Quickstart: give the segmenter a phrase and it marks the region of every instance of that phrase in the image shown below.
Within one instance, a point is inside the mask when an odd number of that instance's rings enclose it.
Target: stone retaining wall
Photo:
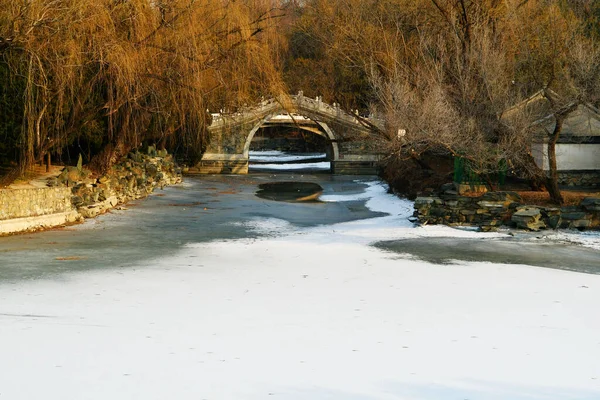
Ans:
[[[54,185],[66,185],[72,188],[70,199],[73,205],[83,217],[90,218],[105,212],[119,204],[145,197],[155,189],[181,182],[181,171],[176,166],[171,156],[164,154],[161,158],[138,153],[131,153],[129,156],[113,167],[105,174],[96,178],[91,176],[88,172],[72,167],[66,168],[60,176],[48,183]]]
[[[104,175],[96,177],[81,167],[66,167],[58,177],[49,178],[47,188],[15,190],[10,189],[0,190],[0,235],[43,229],[80,221],[86,218],[92,218],[128,201],[145,197],[157,187],[162,187],[181,182],[181,170],[176,167],[172,157],[164,153],[161,158],[137,153],[133,153],[113,167]]]
[[[57,187],[51,188],[46,188],[18,189],[13,190],[9,189],[0,189],[0,220],[4,220],[27,217],[33,217],[66,212],[74,210],[74,208],[70,201],[71,189],[66,187]]]
[[[77,210],[71,210],[71,211],[37,216],[17,218],[4,220],[0,220],[0,236],[23,232],[28,232],[35,231],[57,227],[82,221],[83,217],[79,214]]]
[[[513,192],[490,192],[478,197],[459,196],[454,190],[448,190],[438,196],[418,197],[414,204],[415,209],[414,216],[419,223],[426,224],[438,224],[479,226],[482,231],[491,231],[503,226],[532,230],[565,228],[588,229],[600,229],[600,198],[585,198],[580,205],[560,208],[530,206],[522,204],[520,196]]]
[[[596,188],[600,187],[600,171],[559,171],[558,176],[558,181],[560,185],[572,187],[579,187]]]

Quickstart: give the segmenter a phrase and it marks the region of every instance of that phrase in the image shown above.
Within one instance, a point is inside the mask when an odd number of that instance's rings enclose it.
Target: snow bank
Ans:
[[[188,245],[177,254],[132,268],[74,274],[61,281],[44,280],[0,286],[0,398],[13,399],[255,399],[318,400],[333,399],[372,400],[379,399],[592,400],[600,399],[600,276],[524,266],[477,263],[438,265],[399,258],[365,245],[379,238],[458,236],[482,238],[482,234],[443,227],[415,228],[405,219],[412,211],[411,203],[385,194],[385,186],[371,181],[362,195],[322,197],[328,202],[362,198],[373,211],[388,213],[384,217],[313,228],[300,229],[276,219],[250,221],[257,231],[268,233],[267,237]]]
[[[330,242],[336,238],[343,241],[353,240],[357,243],[367,244],[382,240],[391,240],[424,237],[487,238],[506,237],[505,233],[481,233],[469,230],[457,229],[442,225],[430,226],[416,226],[407,219],[413,215],[413,202],[387,193],[387,186],[380,181],[367,181],[365,192],[351,195],[322,195],[319,200],[330,202],[342,202],[362,200],[366,202],[366,206],[372,211],[388,214],[387,216],[376,218],[349,222],[332,226],[325,226],[319,229],[315,229],[313,233],[318,233],[329,235],[330,232],[336,232],[336,235],[329,238]]]
[[[316,243],[293,237],[219,242],[190,246],[175,257],[169,257],[135,269],[90,273],[62,282],[46,281],[16,285],[13,292],[3,292],[0,339],[5,344],[0,362],[2,396],[11,399],[45,398],[126,399],[265,399],[436,399],[597,399],[600,394],[600,320],[595,318],[600,300],[600,277],[527,267],[481,264],[442,266],[394,258],[363,245],[352,243]]]

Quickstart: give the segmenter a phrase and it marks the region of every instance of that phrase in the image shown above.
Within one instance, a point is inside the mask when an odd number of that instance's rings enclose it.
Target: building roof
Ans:
[[[501,119],[506,119],[517,118],[519,111],[525,112],[526,118],[534,121],[532,125],[539,128],[544,131],[553,132],[555,125],[555,112],[553,111],[551,102],[546,96],[551,96],[555,104],[561,104],[561,98],[554,92],[548,89],[545,94],[542,89],[521,102],[503,112]],[[600,111],[590,104],[583,103],[578,105],[574,103],[563,104],[562,108],[567,108],[575,106],[574,111],[570,112],[564,121],[561,136],[566,137],[600,137]]]

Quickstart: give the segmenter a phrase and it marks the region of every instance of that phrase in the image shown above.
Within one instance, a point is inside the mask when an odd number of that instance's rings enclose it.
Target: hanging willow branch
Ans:
[[[5,79],[24,84],[20,98],[22,113],[13,119],[21,128],[20,132],[10,132],[19,147],[19,171],[23,171],[47,152],[59,154],[80,141],[96,143],[97,169],[105,169],[119,156],[147,141],[155,141],[175,146],[191,142],[191,153],[201,153],[204,140],[207,108],[235,107],[260,94],[278,93],[282,86],[273,49],[281,44],[280,35],[270,22],[281,17],[280,7],[271,2],[207,0],[177,0],[150,2],[146,0],[117,1],[113,0],[0,0],[3,15],[0,19],[0,58],[9,72]],[[8,127],[10,121],[0,121]]]

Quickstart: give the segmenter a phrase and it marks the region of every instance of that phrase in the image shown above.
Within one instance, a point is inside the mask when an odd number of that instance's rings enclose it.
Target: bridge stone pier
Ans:
[[[330,148],[327,154],[332,167],[332,173],[354,175],[365,174],[376,174],[381,156],[376,150],[376,136],[368,126],[358,118],[342,110],[337,106],[332,106],[322,102],[319,98],[315,99],[307,98],[301,92],[294,96],[286,96],[261,102],[257,107],[247,109],[238,113],[213,115],[213,120],[209,128],[209,142],[201,160],[194,169],[197,173],[208,174],[248,174],[250,144],[255,134],[262,127],[273,126],[279,123],[293,124],[300,129],[308,130],[326,137]],[[314,123],[310,126],[301,122],[307,119]],[[290,118],[280,118],[285,114]]]

